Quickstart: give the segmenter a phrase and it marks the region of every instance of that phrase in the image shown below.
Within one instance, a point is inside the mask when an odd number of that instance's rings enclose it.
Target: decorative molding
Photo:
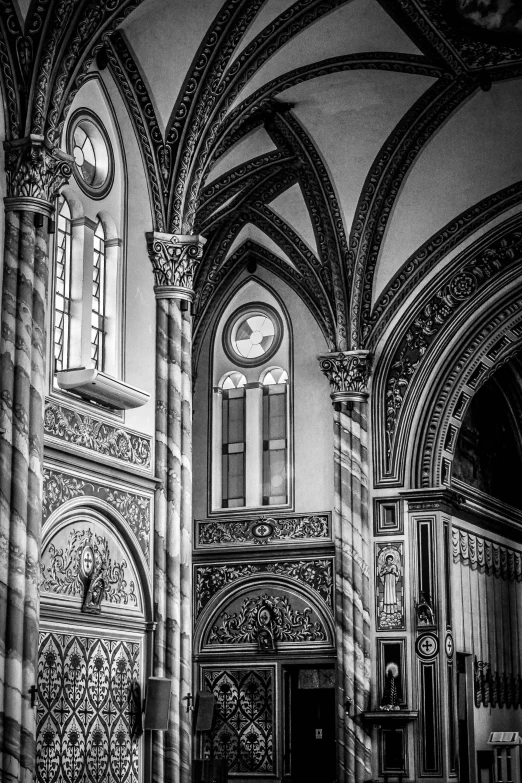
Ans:
[[[489,539],[469,532],[457,527],[452,528],[453,559],[454,563],[460,563],[474,570],[512,582],[522,582],[522,552],[518,551]]]
[[[133,581],[128,586],[125,577],[127,563],[123,560],[118,563],[111,560],[109,550],[109,543],[104,537],[94,533],[89,529],[71,529],[65,549],[58,549],[52,542],[47,548],[50,558],[49,566],[42,562],[40,564],[40,591],[83,598],[85,607],[90,582],[101,576],[103,587],[98,599],[112,604],[123,605],[131,604],[137,607],[138,602]],[[83,553],[88,547],[94,560],[89,571],[83,568]]]
[[[483,199],[445,225],[443,229],[435,234],[410,257],[393,278],[374,306],[368,324],[368,334],[364,346],[373,351],[396,312],[407,297],[427,276],[432,269],[456,247],[466,240],[471,234],[514,206],[522,202],[522,180]],[[459,259],[468,256],[471,248],[459,255]],[[483,239],[472,246],[473,250]]]
[[[464,76],[457,80],[441,79],[426,91],[413,105],[394,129],[374,160],[359,199],[350,235],[347,265],[353,272],[350,309],[350,338],[352,347],[366,347],[366,341],[369,331],[368,323],[371,316],[374,274],[387,224],[404,179],[421,150],[455,108],[461,104],[476,88],[476,83]]]
[[[372,362],[372,355],[367,351],[345,351],[321,355],[318,357],[321,370],[329,380],[332,391],[330,395],[334,403],[355,402],[364,402],[368,397],[368,386]]]
[[[193,227],[201,183],[206,172],[206,162],[214,147],[219,131],[228,111],[243,88],[253,75],[274,53],[306,27],[341,4],[346,0],[331,0],[326,4],[316,0],[298,0],[272,21],[245,48],[230,65],[223,77],[216,75],[211,85],[207,85],[207,91],[200,94],[194,117],[185,135],[184,143],[179,155],[180,162],[173,189],[174,195],[170,226],[172,231],[178,231],[182,226],[191,231]],[[189,175],[196,144],[199,148],[198,165]],[[191,100],[189,96],[183,96],[184,102],[180,107],[181,118],[189,114],[185,102]],[[248,3],[248,10],[254,13],[259,1]]]
[[[18,199],[34,199],[36,203],[33,208],[34,212],[38,207],[38,202],[44,202],[43,208],[46,214],[50,214],[50,205],[57,195],[61,187],[67,183],[72,173],[73,158],[57,148],[53,148],[45,142],[44,137],[32,134],[26,138],[4,142],[7,189],[6,209],[21,208],[15,204]],[[38,209],[42,212],[42,204]]]
[[[223,520],[197,521],[197,547],[201,548],[252,545],[260,546],[282,542],[331,541],[330,514],[318,515],[297,515],[290,517],[276,517],[263,516],[253,520]]]
[[[415,29],[417,37],[421,36],[431,49],[457,73],[465,69],[481,71],[492,68],[498,69],[507,76],[512,68],[521,63],[522,55],[519,47],[506,46],[503,41],[488,39],[478,34],[476,36],[460,28],[447,12],[448,4],[447,0],[390,0],[392,9],[406,19],[409,27]],[[492,76],[498,75],[493,71]]]
[[[417,440],[415,454],[412,463],[413,472],[412,479],[416,486],[427,487],[451,484],[451,465],[460,426],[472,397],[478,390],[499,368],[513,357],[520,348],[522,335],[522,295],[516,296],[516,290],[508,293],[495,315],[489,317],[485,325],[480,324],[468,330],[473,337],[456,356],[442,366],[437,385],[429,405],[423,412],[424,426],[420,429],[421,437]],[[406,430],[401,428],[400,438],[404,438]],[[513,279],[517,273],[515,268],[512,272]]]
[[[66,407],[53,401],[47,401],[45,406],[44,423],[44,435],[76,447],[80,447],[91,452],[132,466],[150,471],[152,463],[152,438],[110,424],[106,422]]]
[[[147,232],[146,236],[150,260],[152,264],[155,281],[156,296],[161,298],[170,294],[177,298],[192,300],[194,295],[193,286],[195,273],[203,255],[203,249],[206,239],[199,235],[174,235],[155,232]]]
[[[99,499],[109,504],[123,517],[136,538],[147,560],[150,556],[149,546],[151,515],[151,499],[147,496],[120,490],[95,482],[91,479],[86,480],[60,471],[44,467],[43,474],[43,523],[47,520],[49,516],[65,502],[76,497],[93,498]]]
[[[275,642],[304,642],[327,641],[328,635],[321,621],[312,622],[311,618],[312,610],[309,606],[302,610],[292,608],[287,596],[270,595],[266,594],[262,596],[253,596],[245,598],[238,613],[229,614],[224,611],[220,616],[220,621],[213,626],[208,638],[208,645],[223,645],[253,643],[257,644],[259,628],[258,617],[259,611],[269,606],[273,617],[272,630]]]
[[[272,96],[305,82],[335,73],[358,70],[381,70],[385,72],[404,73],[439,78],[444,75],[444,70],[440,67],[428,62],[424,56],[392,52],[364,52],[344,55],[319,61],[287,72],[263,85],[228,114],[220,130],[220,138],[207,165],[209,166],[247,133],[268,120],[278,111],[278,104]]]
[[[257,575],[262,578],[265,574],[283,575],[302,583],[313,589],[331,609],[333,605],[333,558],[323,559],[306,559],[287,561],[203,565],[195,567],[194,589],[195,611],[196,619],[213,596],[230,584],[242,578]]]
[[[450,278],[447,274],[443,283],[419,304],[410,317],[408,325],[390,361],[384,390],[386,416],[384,425],[386,441],[387,471],[389,471],[395,436],[402,407],[410,386],[432,345],[443,328],[447,329],[448,323],[478,294],[497,277],[514,264],[520,262],[522,247],[522,229],[517,226],[501,236],[496,236],[474,257],[457,270],[453,269]]]

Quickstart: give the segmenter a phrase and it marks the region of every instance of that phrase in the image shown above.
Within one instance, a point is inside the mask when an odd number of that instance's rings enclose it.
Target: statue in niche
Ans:
[[[423,592],[421,592],[419,602],[415,604],[418,625],[427,626],[431,626],[435,624],[434,612],[430,596]]]
[[[382,585],[381,599],[379,603],[379,627],[386,628],[400,627],[402,624],[402,606],[397,593],[397,584],[402,574],[400,552],[395,547],[391,547],[382,548],[378,558],[378,575]]]
[[[274,625],[272,612],[270,607],[265,604],[263,604],[259,609],[257,616],[257,633],[258,651],[264,653],[276,651],[276,644],[273,627]]]
[[[383,696],[381,702],[381,710],[388,711],[396,711],[400,710],[400,706],[398,702],[398,695],[396,681],[399,675],[399,668],[397,664],[393,662],[389,662],[385,669],[385,679],[383,692]]]

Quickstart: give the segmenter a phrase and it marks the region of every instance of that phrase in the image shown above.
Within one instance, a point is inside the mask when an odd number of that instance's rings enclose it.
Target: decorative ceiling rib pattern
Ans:
[[[462,108],[479,89],[496,91],[496,82],[522,75],[522,46],[502,30],[473,32],[474,21],[459,0],[212,0],[191,7],[178,49],[170,33],[178,23],[181,5],[175,0],[36,0],[19,8],[14,0],[0,0],[0,62],[8,142],[33,134],[43,135],[50,145],[58,144],[69,106],[90,69],[106,67],[120,90],[139,143],[150,196],[152,229],[162,232],[201,233],[208,239],[196,282],[195,350],[224,289],[251,260],[273,271],[295,288],[313,313],[331,351],[374,347],[407,295],[442,258],[481,223],[521,203],[517,158],[510,186],[484,185],[485,198],[454,209],[454,219],[441,226],[427,196],[424,214],[424,245],[413,253],[401,236],[409,229],[395,207],[423,153],[447,122],[470,122]],[[392,256],[383,255],[383,245],[393,226]]]

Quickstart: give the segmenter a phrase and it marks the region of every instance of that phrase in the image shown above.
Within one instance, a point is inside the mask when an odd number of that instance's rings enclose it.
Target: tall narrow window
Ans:
[[[92,306],[91,329],[91,358],[94,368],[104,370],[104,347],[105,325],[105,305],[106,259],[105,238],[102,224],[99,220],[94,235],[93,269]]]
[[[59,371],[68,367],[69,357],[71,306],[71,214],[67,200],[61,196],[58,207],[56,246],[55,281],[54,306],[54,348],[55,370]]]
[[[288,376],[285,370],[278,368],[268,371],[264,378],[263,395],[263,505],[279,505],[287,502],[287,385]]]
[[[223,385],[222,398],[222,508],[229,508],[245,506],[245,392],[244,385],[247,381],[240,372],[234,372],[227,377]]]

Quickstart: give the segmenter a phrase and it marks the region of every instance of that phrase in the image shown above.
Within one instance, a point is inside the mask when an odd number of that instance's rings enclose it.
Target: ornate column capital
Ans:
[[[53,202],[62,186],[67,183],[72,172],[73,158],[56,147],[51,147],[43,136],[32,134],[22,139],[4,142],[7,191],[5,206],[7,210],[24,210],[42,213],[51,217],[53,210]]]
[[[206,239],[200,235],[169,234],[157,232],[147,232],[146,236],[148,249],[155,279],[155,290],[156,298],[174,298],[192,301],[194,297],[193,284],[194,275],[203,255],[203,249]]]
[[[356,351],[334,352],[318,356],[321,370],[329,380],[332,391],[331,396],[333,403],[360,402],[366,401],[369,395],[367,390],[370,374],[372,359],[370,351],[358,350]]]

